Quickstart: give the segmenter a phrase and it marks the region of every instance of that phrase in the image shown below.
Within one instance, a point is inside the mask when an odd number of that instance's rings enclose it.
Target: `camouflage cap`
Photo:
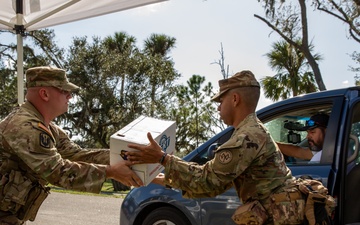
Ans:
[[[219,80],[219,84],[220,90],[215,96],[213,96],[211,100],[214,101],[218,102],[220,101],[220,97],[229,90],[236,88],[243,87],[259,87],[260,89],[260,86],[254,75],[251,71],[245,70],[240,72],[239,72],[232,76],[232,77],[225,79]]]
[[[26,87],[28,88],[33,87],[46,86],[50,86],[58,88],[63,90],[70,91],[74,91],[79,89],[79,87],[72,83],[68,81],[65,70],[58,68],[45,66],[43,67],[37,67],[31,68],[26,71]]]

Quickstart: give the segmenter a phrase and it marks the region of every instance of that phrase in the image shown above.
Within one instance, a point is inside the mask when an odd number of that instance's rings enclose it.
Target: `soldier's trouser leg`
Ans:
[[[25,221],[19,220],[15,215],[7,213],[7,212],[0,211],[0,225],[24,225],[25,223]]]

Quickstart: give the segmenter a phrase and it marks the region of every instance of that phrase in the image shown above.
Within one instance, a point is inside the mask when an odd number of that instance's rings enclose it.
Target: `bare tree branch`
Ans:
[[[227,79],[229,75],[229,65],[226,66],[226,71],[225,68],[225,59],[223,47],[222,42],[221,44],[221,50],[219,52],[221,57],[218,61],[214,61],[214,62],[210,64],[216,64],[220,66],[221,73],[223,77],[223,79]]]
[[[287,6],[282,5],[278,10],[280,11],[278,15],[274,14],[270,21],[260,16],[255,14],[254,16],[262,21],[270,27],[274,31],[280,35],[285,41],[296,48],[304,54],[307,60],[313,71],[319,90],[326,90],[325,84],[324,84],[319,67],[316,61],[314,56],[310,50],[310,42],[309,44],[307,17],[306,8],[306,4],[305,0],[298,0],[300,7],[300,12],[294,11],[291,4]],[[294,41],[298,38],[297,35],[298,30],[302,30],[302,36],[299,38],[302,40],[300,45]],[[299,25],[299,16],[301,19],[301,25]]]

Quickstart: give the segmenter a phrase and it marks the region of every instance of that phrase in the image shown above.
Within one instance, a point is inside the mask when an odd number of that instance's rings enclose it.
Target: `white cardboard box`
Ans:
[[[175,145],[176,123],[173,121],[168,121],[142,116],[141,116],[120,130],[113,134],[110,138],[110,164],[113,165],[122,160],[126,160],[125,156],[121,154],[124,151],[138,151],[128,147],[128,143],[133,143],[146,145],[150,143],[147,137],[147,133],[150,132],[155,141],[169,154],[173,154],[175,150]],[[132,166],[133,171],[138,175],[145,185],[147,185],[163,170],[163,166],[158,163],[153,164],[139,164]]]

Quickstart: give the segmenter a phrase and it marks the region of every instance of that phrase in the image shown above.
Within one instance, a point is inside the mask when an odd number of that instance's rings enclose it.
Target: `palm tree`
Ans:
[[[144,41],[145,46],[144,51],[147,54],[152,56],[159,55],[167,60],[167,56],[171,49],[175,47],[176,39],[177,38],[170,37],[164,34],[151,34],[149,38]]]
[[[137,50],[136,45],[135,47],[136,39],[134,36],[129,35],[125,32],[115,32],[114,36],[109,36],[104,39],[103,43],[109,53],[108,56],[113,57],[113,60],[110,60],[111,64],[109,67],[110,73],[116,73],[120,76],[121,80],[120,89],[120,103],[123,104],[124,100],[124,87],[127,73],[128,75],[129,67],[133,64],[130,63],[132,56]]]
[[[156,91],[159,86],[165,86],[166,83],[174,81],[179,75],[173,69],[173,63],[168,54],[170,53],[171,49],[175,47],[176,39],[163,34],[151,34],[149,38],[144,41],[144,52],[149,58],[149,71],[148,75],[151,88],[151,97],[150,116],[154,116],[155,107],[156,99]]]
[[[282,99],[286,99],[292,96],[295,96],[306,93],[314,92],[318,90],[313,73],[308,71],[309,65],[303,53],[285,41],[274,42],[272,46],[273,50],[266,54],[266,55],[269,60],[269,66],[277,72],[277,74],[273,76],[267,76],[261,80],[262,88],[263,86],[265,96],[275,101]],[[321,60],[321,56],[315,53],[314,57],[316,61]],[[313,47],[311,44],[310,48],[312,51]],[[301,39],[297,41],[301,44]]]

